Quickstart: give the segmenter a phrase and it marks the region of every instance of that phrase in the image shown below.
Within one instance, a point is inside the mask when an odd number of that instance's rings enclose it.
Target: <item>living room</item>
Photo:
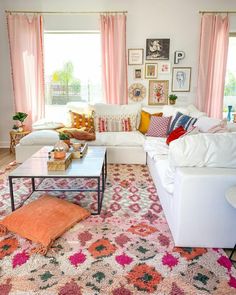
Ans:
[[[122,1],[93,0],[45,1],[10,0],[1,2],[0,56],[3,73],[0,77],[0,108],[3,114],[0,118],[0,294],[219,294],[236,294],[236,272],[230,254],[236,242],[234,231],[236,224],[235,198],[236,172],[235,135],[235,94],[229,91],[227,96],[223,85],[226,72],[229,36],[233,38],[236,31],[236,6],[233,0],[182,1]],[[45,83],[42,111],[33,116],[34,100],[31,108],[20,108],[30,96],[31,87],[21,92],[22,76],[17,75],[16,66],[21,57],[12,34],[20,28],[13,16],[27,16],[29,24],[37,16],[42,28],[42,68],[45,75],[42,79]],[[227,32],[227,45],[214,62],[222,68],[219,88],[221,95],[211,92],[212,100],[206,104],[206,83],[210,83],[204,71],[204,52],[213,53],[207,46],[209,38],[204,40],[204,23],[208,31],[211,26],[204,22],[204,16],[216,16]],[[78,143],[86,147],[86,151],[70,161],[65,171],[44,171],[48,161],[52,161],[50,152],[59,140],[58,131],[48,126],[55,123],[72,137],[71,146],[75,155]],[[108,31],[102,27],[110,16],[119,19],[113,49],[120,43],[125,57],[120,59],[122,67],[116,67],[115,79],[101,71],[108,59],[112,64],[112,53],[107,51],[105,39]],[[88,114],[93,114],[95,130],[93,134],[96,138],[77,138],[88,131],[83,125],[78,135],[74,129],[79,127],[81,112],[84,120]],[[58,88],[61,73],[69,68],[72,60],[75,77],[67,89],[62,85]],[[43,239],[50,228],[55,228],[54,235],[46,245],[35,235],[35,231]],[[61,230],[59,223],[67,213],[75,218]],[[18,112],[27,113],[24,119],[12,119]],[[23,67],[26,75],[33,76],[32,68]],[[54,213],[59,206],[65,206],[62,213]],[[70,91],[70,101],[65,99],[65,91]],[[26,124],[26,134],[20,128],[22,123]],[[78,67],[81,73],[77,76],[77,59],[81,62]],[[232,67],[235,73],[234,61],[230,60]],[[68,118],[72,121],[69,127]]]

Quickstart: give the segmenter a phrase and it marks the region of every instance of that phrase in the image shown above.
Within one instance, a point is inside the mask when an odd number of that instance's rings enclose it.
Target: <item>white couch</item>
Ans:
[[[229,205],[225,198],[225,192],[230,187],[236,185],[236,133],[227,134],[225,139],[224,134],[198,134],[182,138],[171,142],[169,148],[165,143],[165,138],[147,138],[138,131],[130,132],[110,132],[96,133],[96,141],[89,144],[108,146],[108,162],[113,163],[145,164],[147,154],[147,164],[151,174],[176,246],[195,247],[233,247],[236,240],[235,230],[236,226],[236,210]],[[30,135],[22,139],[16,149],[16,159],[20,162],[26,159],[42,146],[46,144],[54,144],[58,139],[57,132],[50,130],[41,131],[42,135],[29,140]],[[152,113],[163,111],[164,116],[174,115],[178,111],[199,118],[204,122],[204,114],[198,111],[195,107],[191,105],[187,107],[175,107],[171,106],[157,107],[143,106],[144,111]],[[95,111],[102,114],[108,112],[99,104]],[[137,119],[140,112],[140,106],[132,106],[137,112]],[[213,119],[213,125],[219,121]],[[202,131],[207,131],[208,127]]]

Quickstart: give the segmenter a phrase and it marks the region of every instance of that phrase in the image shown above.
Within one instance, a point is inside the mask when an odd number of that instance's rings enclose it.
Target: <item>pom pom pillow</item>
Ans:
[[[60,236],[78,222],[90,216],[91,213],[87,210],[70,202],[48,195],[43,195],[38,199],[18,209],[0,221],[0,235],[6,234],[7,230],[18,234],[34,242],[38,243],[38,247],[33,252],[45,255],[55,239]]]

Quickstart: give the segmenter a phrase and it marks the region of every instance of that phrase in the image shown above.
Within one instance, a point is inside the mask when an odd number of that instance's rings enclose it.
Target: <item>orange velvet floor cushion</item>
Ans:
[[[7,230],[18,234],[21,236],[39,244],[34,252],[44,254],[46,254],[48,250],[56,238],[60,236],[78,222],[88,217],[91,213],[87,210],[79,206],[65,200],[60,199],[56,197],[45,194],[38,199],[18,209],[0,221],[0,235],[6,234]]]

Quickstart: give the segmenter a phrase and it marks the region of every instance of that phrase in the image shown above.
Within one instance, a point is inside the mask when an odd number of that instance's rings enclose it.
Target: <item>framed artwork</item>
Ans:
[[[147,39],[146,42],[146,59],[149,60],[169,60],[169,55],[170,39]]]
[[[143,75],[143,68],[134,68],[134,78],[135,80],[139,80],[142,79]]]
[[[145,86],[140,83],[135,83],[131,85],[130,86],[128,91],[129,95],[129,98],[133,101],[137,102],[143,100],[146,95],[146,90]]]
[[[168,104],[168,97],[169,81],[167,80],[150,80],[149,83],[149,91],[148,104],[151,105],[161,105]]]
[[[144,50],[142,49],[128,49],[128,64],[131,65],[141,65],[143,64],[143,60]]]
[[[173,67],[172,74],[172,91],[177,92],[188,92],[190,91],[191,73],[191,67]]]
[[[158,73],[161,74],[170,74],[171,64],[168,62],[158,62]]]
[[[153,79],[157,78],[157,64],[153,63],[146,63],[145,66],[145,78],[148,79]]]

